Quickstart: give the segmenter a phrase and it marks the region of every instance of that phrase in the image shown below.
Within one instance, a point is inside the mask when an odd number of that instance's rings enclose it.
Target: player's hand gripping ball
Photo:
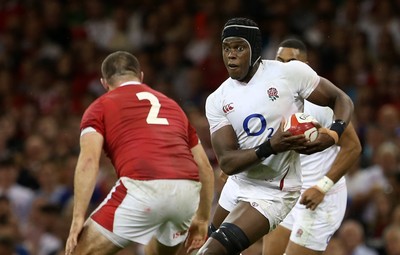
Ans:
[[[284,131],[288,131],[293,135],[297,135],[304,134],[306,139],[312,142],[317,139],[318,135],[318,130],[316,124],[317,123],[318,123],[315,118],[308,114],[304,113],[294,113],[296,114],[292,114],[285,124],[284,129]]]

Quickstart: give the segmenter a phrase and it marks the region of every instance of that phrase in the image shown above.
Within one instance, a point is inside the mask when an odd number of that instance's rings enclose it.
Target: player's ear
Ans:
[[[144,74],[142,70],[140,73],[140,82],[144,83],[143,82],[144,78]]]
[[[100,81],[103,87],[106,91],[109,91],[109,86],[106,81],[105,79],[101,78],[100,77]]]

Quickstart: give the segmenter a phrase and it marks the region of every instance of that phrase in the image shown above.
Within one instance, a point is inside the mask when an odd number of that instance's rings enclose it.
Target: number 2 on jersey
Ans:
[[[149,124],[165,125],[169,125],[169,123],[167,119],[158,117],[159,112],[161,105],[157,97],[151,93],[149,92],[140,92],[136,94],[136,95],[139,100],[147,100],[150,102],[151,106],[146,121]]]

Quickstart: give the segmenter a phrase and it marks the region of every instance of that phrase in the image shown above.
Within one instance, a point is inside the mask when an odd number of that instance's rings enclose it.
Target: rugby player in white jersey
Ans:
[[[296,205],[274,231],[264,237],[263,242],[263,255],[320,255],[325,251],[330,238],[340,226],[345,213],[347,200],[347,193],[344,175],[347,171],[358,158],[361,152],[361,144],[353,126],[349,122],[339,141],[338,145],[334,145],[323,151],[309,155],[300,154],[303,182],[301,197]],[[295,39],[287,39],[281,43],[276,54],[276,60],[283,62],[298,60],[307,63],[307,49],[302,41]],[[333,111],[328,107],[322,107],[305,101],[304,112],[314,117],[323,126],[330,126],[334,118]]]
[[[223,193],[218,205],[229,214],[211,235],[199,251],[197,255],[224,254],[238,254],[276,227],[286,216],[296,203],[299,197],[302,184],[299,154],[295,150],[311,153],[323,150],[337,143],[351,117],[353,110],[353,103],[347,95],[326,79],[319,76],[306,64],[299,61],[284,63],[274,60],[261,60],[261,33],[255,21],[244,18],[233,18],[226,23],[222,32],[222,53],[224,62],[230,77],[214,92],[206,99],[206,115],[209,121],[212,144],[222,171],[229,176],[224,188],[231,191],[233,186],[236,198],[223,200]],[[328,106],[333,109],[336,118],[329,129],[320,128],[320,133],[316,141],[308,142],[303,135],[293,136],[288,132],[283,132],[284,119],[296,112],[302,112],[304,99],[319,105]]]

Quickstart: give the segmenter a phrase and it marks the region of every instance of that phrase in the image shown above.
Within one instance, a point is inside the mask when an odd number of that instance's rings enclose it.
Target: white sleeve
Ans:
[[[85,135],[84,134],[93,132],[97,132],[96,129],[95,129],[92,127],[87,127],[85,128],[81,131],[80,137],[81,136]]]
[[[220,99],[222,97],[218,97],[218,94],[214,92],[214,93],[210,94],[207,98],[205,106],[206,116],[208,120],[210,128],[210,134],[214,133],[216,131],[222,127],[228,125],[232,125],[226,117],[226,115],[223,111],[223,107],[222,103]]]
[[[291,84],[294,84],[295,90],[302,98],[306,99],[312,93],[319,83],[320,77],[310,66],[300,61],[293,60],[287,63],[286,68],[287,75],[288,79],[291,79]]]

